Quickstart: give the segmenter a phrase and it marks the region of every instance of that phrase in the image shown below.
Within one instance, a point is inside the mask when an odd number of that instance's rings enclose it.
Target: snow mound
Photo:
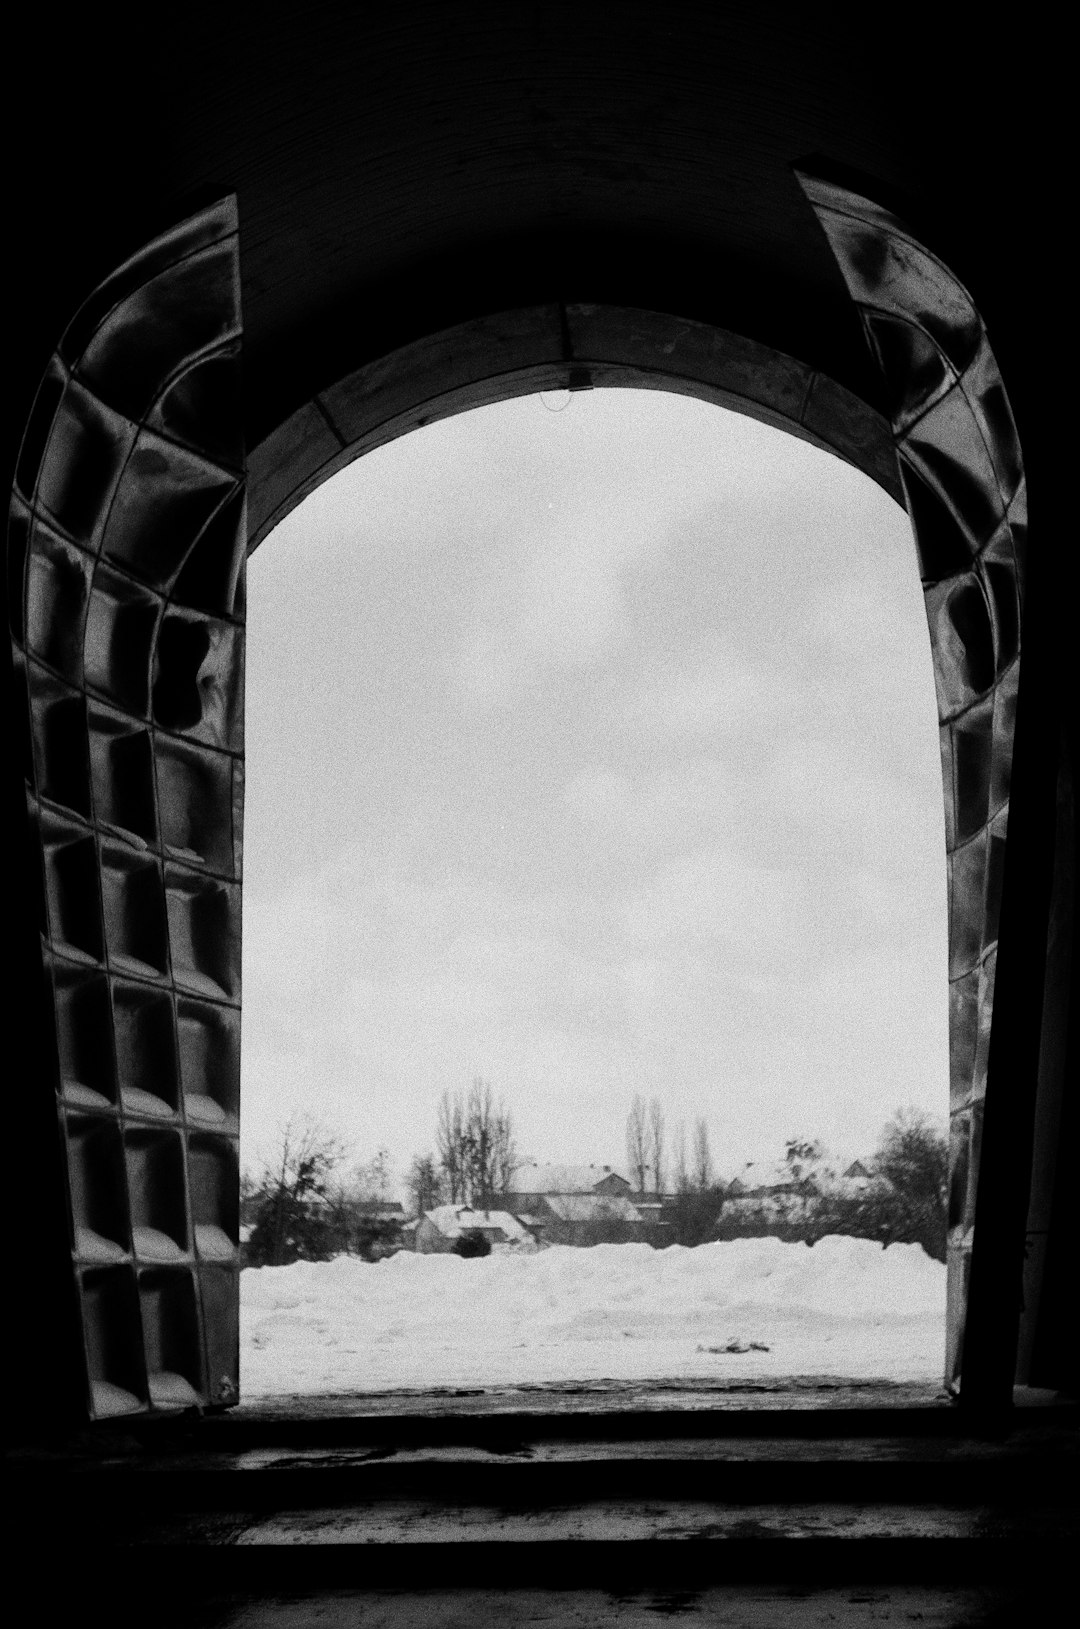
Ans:
[[[811,1374],[904,1381],[937,1381],[944,1365],[945,1269],[914,1245],[895,1245],[885,1251],[871,1241],[827,1236],[811,1248],[768,1238],[655,1250],[645,1244],[613,1244],[584,1249],[554,1247],[534,1255],[495,1254],[482,1258],[402,1253],[372,1264],[345,1255],[328,1262],[243,1270],[241,1277],[241,1381],[245,1397],[584,1380],[702,1379]]]

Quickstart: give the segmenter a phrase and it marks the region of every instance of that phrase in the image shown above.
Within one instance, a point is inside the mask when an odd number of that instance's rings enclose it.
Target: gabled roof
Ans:
[[[527,1241],[530,1236],[524,1226],[509,1212],[498,1210],[482,1211],[449,1204],[437,1207],[424,1213],[424,1218],[432,1223],[445,1238],[458,1238],[466,1232],[481,1231],[497,1242]]]
[[[639,1223],[642,1219],[634,1205],[625,1196],[590,1194],[567,1194],[546,1196],[546,1205],[560,1220],[572,1223],[612,1221]]]
[[[727,1191],[733,1197],[765,1191],[797,1188],[800,1180],[786,1162],[753,1161],[747,1163],[727,1185]]]
[[[508,1185],[508,1192],[551,1195],[556,1194],[588,1194],[594,1192],[598,1185],[614,1177],[630,1186],[626,1178],[610,1165],[564,1165],[535,1163],[517,1167]]]

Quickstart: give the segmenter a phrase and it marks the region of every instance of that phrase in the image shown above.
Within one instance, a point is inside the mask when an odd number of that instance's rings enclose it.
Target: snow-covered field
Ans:
[[[915,1245],[879,1246],[869,1241],[827,1236],[811,1248],[768,1238],[655,1250],[644,1244],[603,1245],[585,1249],[554,1247],[532,1255],[495,1254],[483,1259],[401,1253],[373,1265],[345,1255],[329,1262],[246,1269],[241,1275],[241,1384],[244,1397],[379,1391],[401,1388],[492,1386],[577,1380],[739,1379],[812,1375],[900,1381],[939,1381],[944,1367],[945,1269]]]

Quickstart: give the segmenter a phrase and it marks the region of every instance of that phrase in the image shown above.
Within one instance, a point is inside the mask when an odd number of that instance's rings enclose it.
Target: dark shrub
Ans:
[[[335,1243],[332,1231],[324,1219],[303,1201],[281,1189],[263,1199],[258,1207],[253,1231],[244,1251],[244,1266],[287,1265],[299,1260],[320,1261],[330,1259],[335,1252]]]
[[[480,1230],[469,1230],[462,1233],[453,1246],[453,1252],[464,1258],[484,1257],[490,1255],[492,1248],[491,1240]]]

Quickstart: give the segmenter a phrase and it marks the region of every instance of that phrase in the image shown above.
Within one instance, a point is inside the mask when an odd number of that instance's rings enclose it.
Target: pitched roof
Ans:
[[[787,1162],[750,1161],[727,1185],[728,1192],[733,1196],[793,1188],[798,1185],[798,1179]]]
[[[546,1204],[559,1219],[568,1222],[588,1222],[615,1221],[637,1223],[642,1220],[635,1206],[626,1197],[587,1193],[589,1194],[558,1194],[546,1196]]]
[[[509,1212],[499,1210],[481,1211],[462,1206],[447,1204],[424,1212],[424,1217],[432,1223],[444,1237],[457,1238],[466,1232],[481,1231],[494,1238],[495,1242],[508,1241],[525,1241],[530,1237],[525,1227]]]
[[[593,1192],[599,1184],[614,1176],[623,1181],[628,1180],[610,1165],[563,1165],[534,1163],[518,1167],[507,1186],[510,1193],[569,1194],[588,1194]]]

